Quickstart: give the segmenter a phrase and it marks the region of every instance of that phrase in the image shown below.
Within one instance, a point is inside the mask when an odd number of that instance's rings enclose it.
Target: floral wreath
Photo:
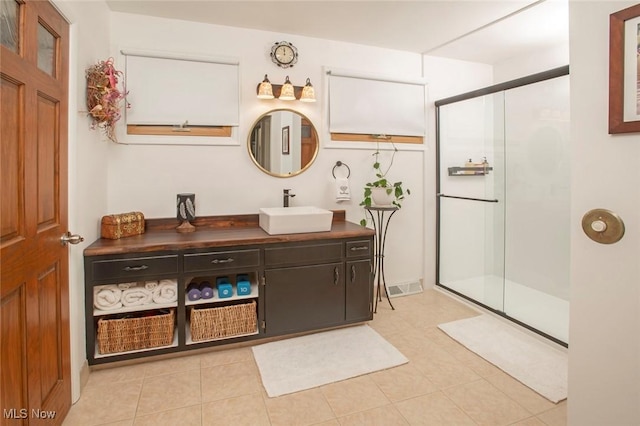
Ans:
[[[108,60],[97,63],[86,70],[87,86],[87,99],[88,115],[93,119],[92,128],[99,127],[103,129],[107,137],[112,141],[117,142],[115,134],[115,124],[121,117],[120,108],[120,103],[125,97],[127,93],[119,90],[117,86],[118,82],[118,77],[123,77],[123,73],[115,69],[113,63],[113,58],[109,58]],[[128,108],[129,104],[125,102]]]

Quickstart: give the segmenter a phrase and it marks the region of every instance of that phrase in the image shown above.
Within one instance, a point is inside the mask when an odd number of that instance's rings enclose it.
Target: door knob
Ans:
[[[61,236],[60,241],[61,245],[65,246],[68,244],[77,244],[85,240],[82,236],[75,234],[71,234],[68,230],[66,233]]]
[[[587,212],[582,219],[582,228],[586,235],[594,241],[603,244],[612,244],[617,242],[623,237],[625,230],[624,221],[615,213],[605,209],[594,209]]]

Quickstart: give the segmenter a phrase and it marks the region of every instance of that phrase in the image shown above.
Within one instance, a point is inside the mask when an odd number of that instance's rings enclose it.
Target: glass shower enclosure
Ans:
[[[569,67],[566,66],[436,102],[437,144],[437,284],[445,289],[514,321],[562,345],[568,345],[569,311],[570,190],[569,147]]]

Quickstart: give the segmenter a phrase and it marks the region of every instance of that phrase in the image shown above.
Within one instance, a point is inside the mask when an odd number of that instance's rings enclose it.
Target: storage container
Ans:
[[[103,216],[101,222],[101,238],[116,239],[142,234],[145,230],[145,221],[143,213],[139,212],[132,212],[128,213],[118,214]]]
[[[145,313],[150,315],[128,318],[99,318],[98,323],[97,339],[99,354],[105,354],[165,346],[173,342],[175,323],[175,310],[171,309],[166,313],[159,311],[154,315],[153,311]]]
[[[257,333],[257,323],[256,302],[252,301],[249,303],[202,309],[195,308],[191,309],[190,324],[191,335],[194,342],[208,340],[226,338],[241,335]]]

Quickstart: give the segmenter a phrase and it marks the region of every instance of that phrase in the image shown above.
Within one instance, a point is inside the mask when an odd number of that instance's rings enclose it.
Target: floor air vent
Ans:
[[[412,281],[414,282],[409,282],[405,283],[395,284],[388,287],[389,297],[391,298],[404,296],[419,293],[423,291],[421,283],[417,281]]]

